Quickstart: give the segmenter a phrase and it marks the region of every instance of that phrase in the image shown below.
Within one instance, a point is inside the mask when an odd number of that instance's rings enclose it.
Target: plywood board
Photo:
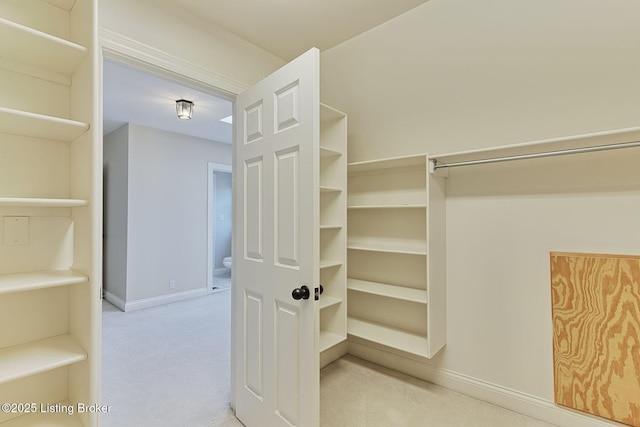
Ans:
[[[558,253],[552,252],[550,257],[552,302],[555,400],[557,404],[634,426],[640,426],[640,257],[611,255]]]

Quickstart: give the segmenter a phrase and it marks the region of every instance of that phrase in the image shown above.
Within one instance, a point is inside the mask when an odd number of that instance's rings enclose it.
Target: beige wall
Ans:
[[[637,77],[640,66],[640,30],[635,19],[640,13],[640,3],[632,0],[617,0],[602,2],[598,0],[526,1],[491,0],[479,2],[467,0],[432,0],[366,33],[322,53],[322,99],[349,114],[349,161],[416,152],[443,152],[513,143],[637,125],[640,100],[640,81]]]
[[[349,114],[349,162],[408,154],[451,152],[640,125],[640,29],[634,18],[640,15],[640,3],[633,1],[562,0],[516,1],[434,0],[322,54],[322,101]],[[539,416],[560,425],[587,426],[583,418],[553,407],[552,336],[548,251],[572,251],[640,254],[640,187],[639,149],[453,169],[447,183],[447,241],[448,343],[444,351],[428,363],[399,362],[383,352],[372,358],[501,404]]]

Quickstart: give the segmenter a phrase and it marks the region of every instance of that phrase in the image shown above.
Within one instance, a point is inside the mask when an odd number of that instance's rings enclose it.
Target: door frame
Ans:
[[[94,64],[99,74],[93,92],[98,95],[99,116],[98,131],[102,138],[103,104],[103,64],[105,59],[170,79],[177,82],[212,94],[228,100],[234,103],[237,95],[247,89],[248,85],[168,53],[139,42],[116,32],[99,27],[98,34],[98,51],[97,58],[98,64]],[[235,322],[233,303],[231,309],[231,318],[230,403],[235,413],[235,381],[233,373],[235,369]],[[232,301],[235,297],[235,287],[232,273]],[[232,227],[232,242],[235,237],[235,220]],[[101,366],[96,377],[100,379]],[[98,390],[102,389],[98,379]],[[101,347],[98,354],[102,354]]]
[[[216,231],[217,227],[215,226],[216,216],[215,212],[216,208],[216,176],[215,172],[219,172],[232,173],[232,165],[228,165],[214,162],[208,162],[207,183],[207,235],[208,239],[207,260],[207,294],[213,293],[213,275],[215,271],[215,247]]]

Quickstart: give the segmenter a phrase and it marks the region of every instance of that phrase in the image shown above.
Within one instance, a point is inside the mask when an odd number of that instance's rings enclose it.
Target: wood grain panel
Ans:
[[[553,328],[555,402],[561,405],[637,427],[640,426],[640,257],[610,255],[555,253],[550,255]]]

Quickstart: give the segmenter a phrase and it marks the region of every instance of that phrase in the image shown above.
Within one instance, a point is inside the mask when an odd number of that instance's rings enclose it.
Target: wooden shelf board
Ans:
[[[343,228],[343,226],[341,225],[321,225],[320,228],[320,230],[338,230]]]
[[[342,303],[342,299],[334,297],[328,296],[322,296],[321,294],[320,299],[320,308],[321,310],[331,306],[336,305]]]
[[[426,169],[427,159],[427,154],[404,156],[374,160],[350,163],[347,166],[349,174],[363,172],[397,168],[404,168],[412,166],[418,166],[423,165]]]
[[[89,129],[88,124],[71,120],[1,107],[0,108],[0,132],[10,134],[21,135],[52,140],[64,141],[68,142],[73,140]]]
[[[426,242],[422,243],[413,243],[400,240],[398,241],[392,241],[372,238],[370,239],[355,238],[348,238],[347,249],[364,251],[379,252],[404,254],[413,255],[427,255]]]
[[[71,270],[51,270],[44,271],[10,274],[0,275],[0,294],[32,290],[60,286],[71,285],[89,282],[87,277]]]
[[[324,351],[346,340],[346,337],[330,332],[321,329],[319,343],[320,347],[320,352]]]
[[[0,18],[0,40],[10,40],[10,43],[0,43],[0,56],[4,58],[69,76],[73,74],[88,52],[86,48],[74,43],[2,18]]]
[[[343,262],[338,260],[320,260],[320,266],[319,268],[321,269],[339,266],[343,265]]]
[[[6,198],[0,197],[0,207],[55,207],[64,208],[86,206],[88,205],[88,201],[79,199],[59,199],[37,198]]]
[[[405,287],[350,278],[347,278],[347,288],[353,291],[366,293],[385,297],[418,303],[427,304],[428,300],[426,290]]]
[[[379,204],[381,205],[352,205],[346,207],[350,210],[367,209],[426,209],[427,205],[425,204],[393,204],[385,205]]]
[[[73,405],[74,413],[71,415],[63,412],[57,413],[40,413],[26,414],[12,419],[2,423],[2,427],[82,427],[83,425],[77,414],[77,408]],[[67,407],[71,405],[68,401],[60,402],[58,403],[62,406]],[[39,403],[37,407],[39,411],[40,409]]]
[[[347,329],[349,335],[360,338],[417,355],[425,357],[428,353],[428,342],[427,337],[398,329],[392,328],[355,318],[349,317],[347,320]]]
[[[82,361],[86,359],[87,355],[77,343],[72,339],[70,335],[62,335],[28,343],[5,348],[0,351],[0,383],[5,383],[17,379],[33,375]]]
[[[342,189],[337,187],[324,186],[320,186],[320,192],[328,193],[329,192],[342,192]]]
[[[321,146],[320,149],[320,156],[321,158],[334,157],[341,156],[343,153],[339,151],[325,147]]]

